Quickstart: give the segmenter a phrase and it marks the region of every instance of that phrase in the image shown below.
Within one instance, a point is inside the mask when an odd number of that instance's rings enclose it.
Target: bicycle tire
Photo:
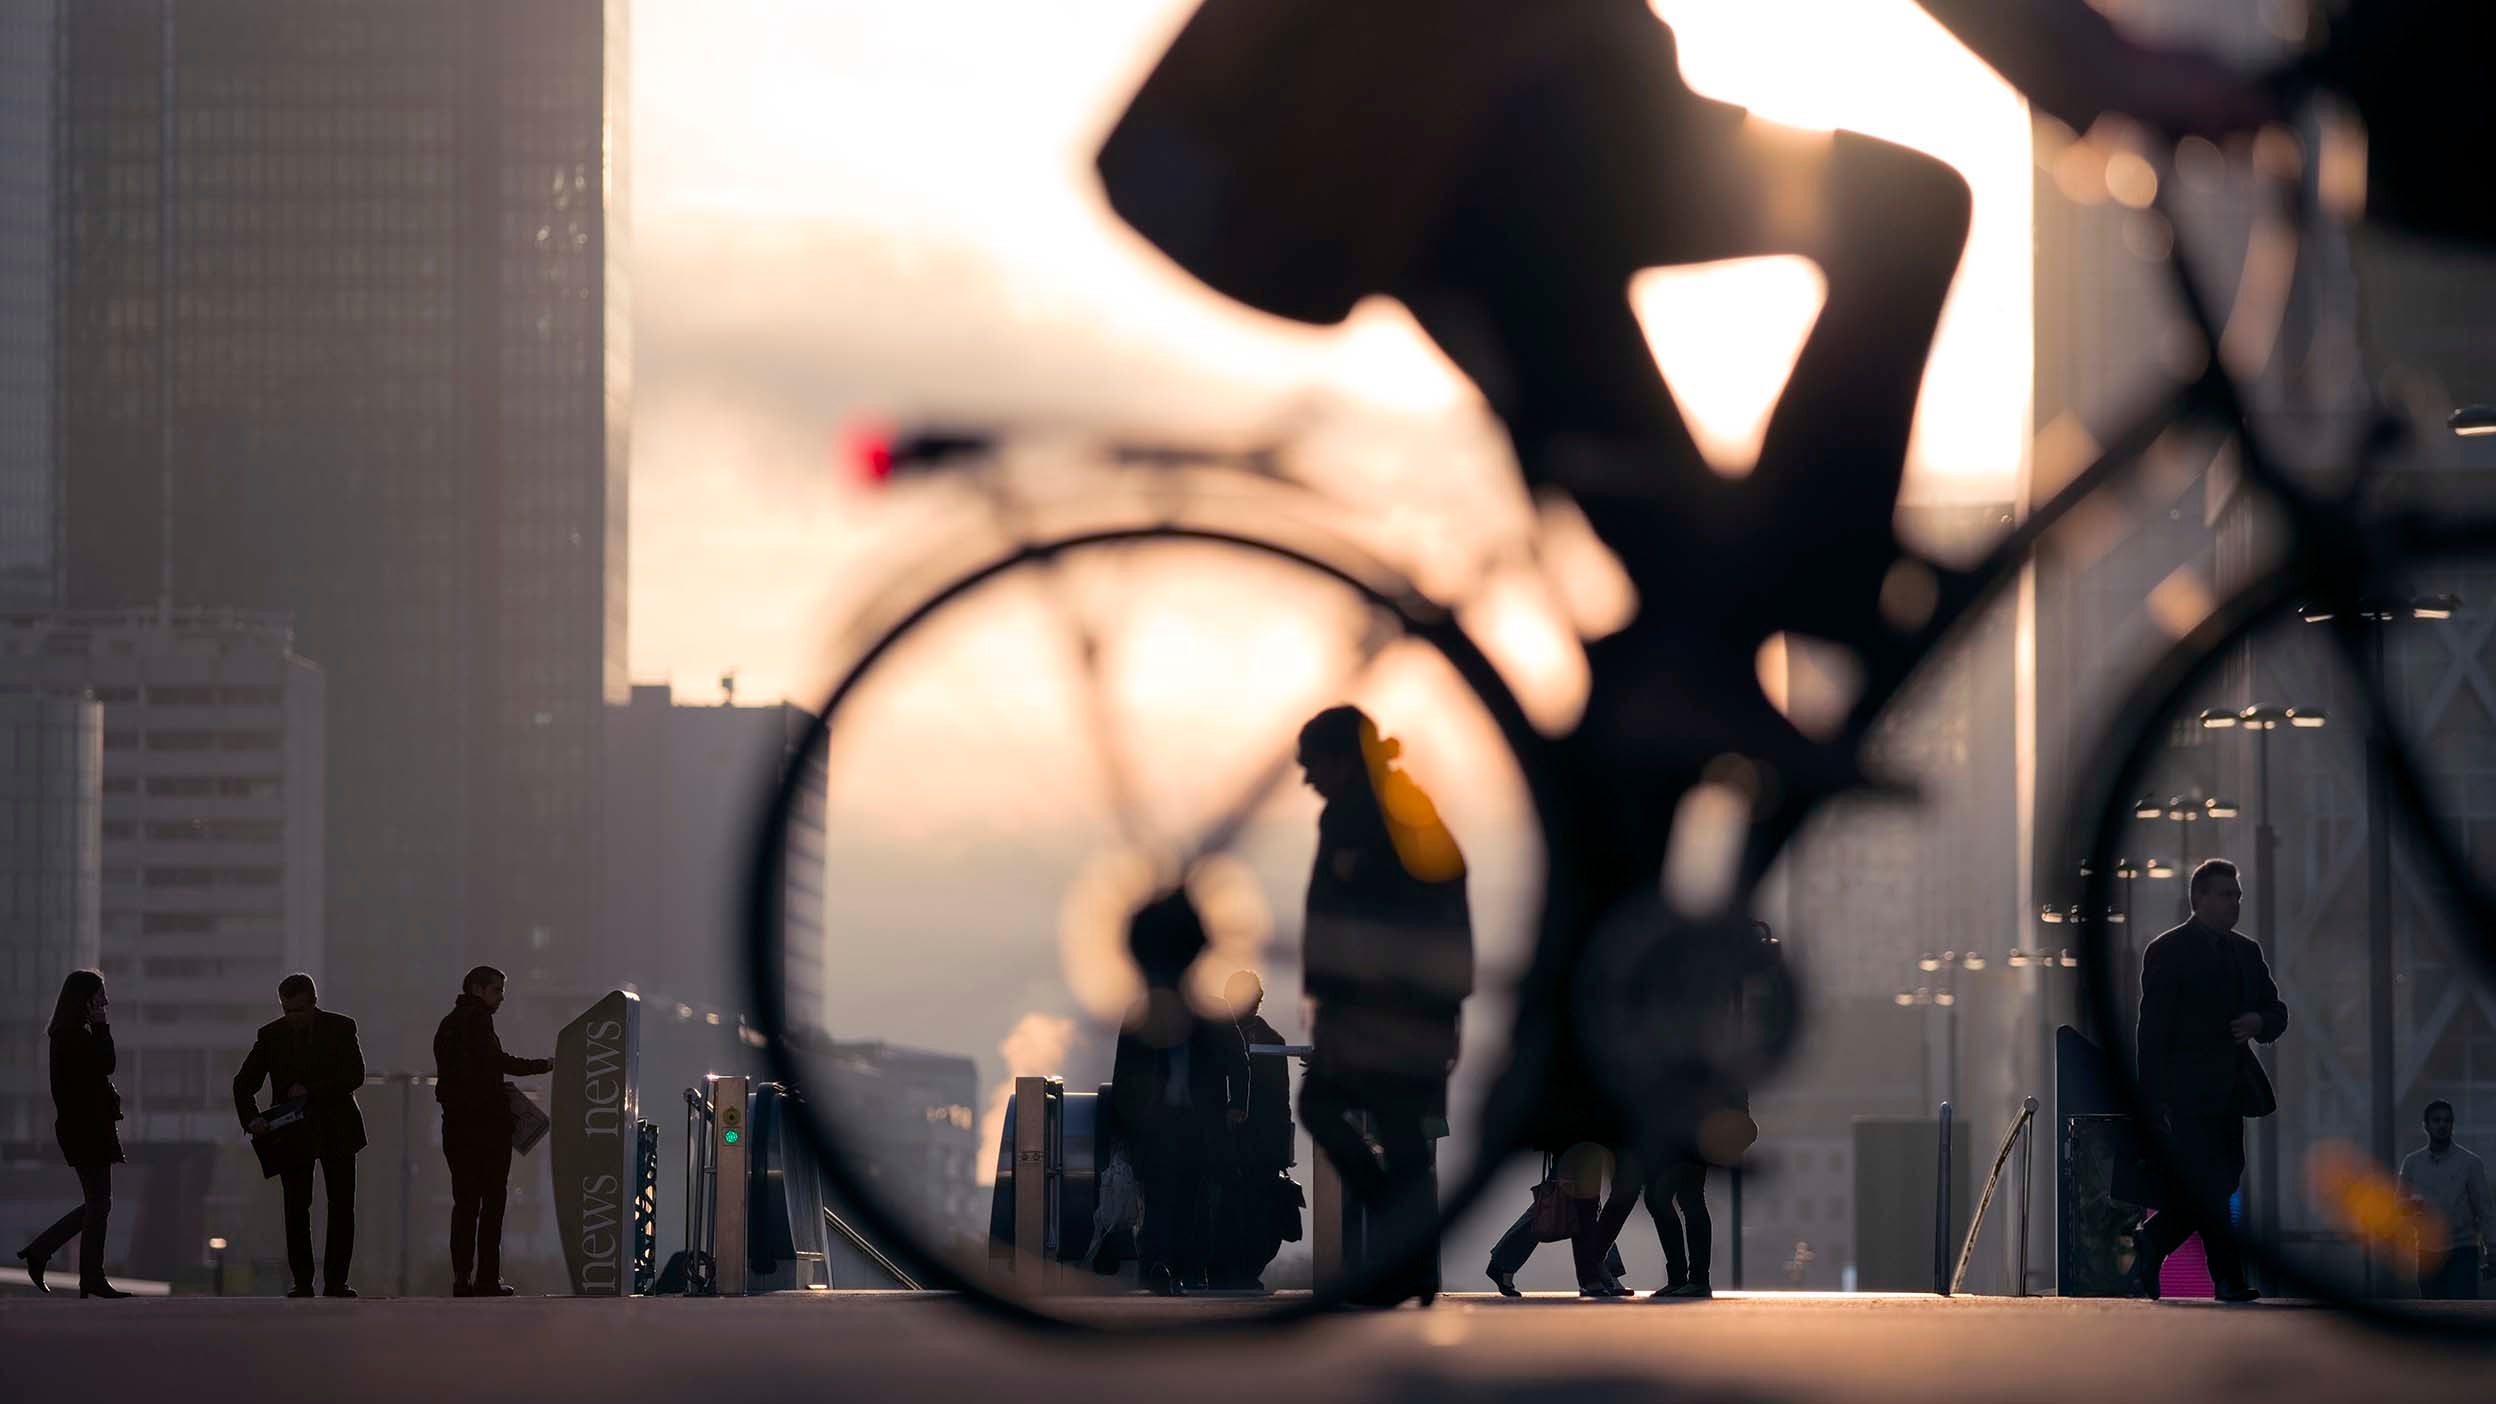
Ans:
[[[2080,930],[2082,999],[2099,1029],[2126,1029],[2130,1016],[2117,983],[2117,952],[2109,914],[2116,906],[2115,882],[2134,796],[2155,763],[2170,727],[2235,651],[2308,599],[2361,599],[2364,583],[2339,574],[2326,591],[2311,591],[2308,575],[2346,559],[2317,553],[2293,568],[2270,571],[2222,601],[2201,624],[2170,646],[2136,682],[2101,733],[2084,773],[2102,777],[2078,795],[2060,847],[2084,855]],[[2391,792],[2393,825],[2411,839],[2446,885],[2456,929],[2453,944],[2491,987],[2496,982],[2496,894],[2435,815],[2433,795],[2412,741],[2399,726],[2368,726],[2368,741]],[[2491,1344],[2496,1334],[2398,1304],[2402,1300],[2352,1293],[2298,1264],[2253,1234],[2224,1228],[2245,1262],[2276,1282],[2380,1330],[2450,1343]],[[2496,561],[2496,519],[2409,528],[2389,522],[2370,556],[2416,561],[2465,555]],[[2331,630],[2332,658],[2356,678],[2372,715],[2391,716],[2383,684],[2353,627]],[[2118,1037],[2105,1050],[2115,1096],[2126,1115],[2147,1126],[2149,1108],[2141,1093],[2136,1053]],[[2140,1139],[2156,1168],[2171,1179],[2182,1174],[2173,1147],[2154,1134]]]
[[[884,621],[857,630],[869,639],[817,710],[779,774],[752,840],[745,893],[747,984],[761,1021],[766,1061],[778,1079],[802,1087],[805,1073],[787,1036],[789,1015],[781,982],[785,846],[789,812],[812,767],[824,757],[841,709],[899,641],[947,608],[1012,571],[1092,548],[1192,542],[1282,561],[1335,582],[1441,656],[1492,720],[1524,780],[1545,854],[1545,871],[1534,898],[1537,933],[1553,880],[1569,849],[1559,830],[1570,808],[1562,770],[1493,665],[1447,612],[1386,567],[1338,541],[1325,547],[1289,545],[1269,535],[1163,521],[1057,534],[1020,543],[977,565],[953,572]],[[792,1121],[811,1142],[828,1185],[922,1282],[956,1292],[969,1307],[1020,1326],[1050,1331],[1155,1337],[1277,1328],[1359,1298],[1363,1287],[1398,1270],[1399,1262],[1381,1262],[1367,1278],[1271,1311],[1144,1329],[1114,1329],[1050,1312],[985,1286],[900,1223],[878,1192],[854,1171],[841,1134],[809,1099],[792,1102]],[[1470,1171],[1442,1201],[1438,1225],[1454,1222],[1478,1200],[1518,1139],[1499,1111],[1518,1102],[1503,1090],[1538,1077],[1529,1041],[1517,1039],[1484,1100],[1484,1130]],[[1517,990],[1519,1025],[1537,1017],[1535,990]]]

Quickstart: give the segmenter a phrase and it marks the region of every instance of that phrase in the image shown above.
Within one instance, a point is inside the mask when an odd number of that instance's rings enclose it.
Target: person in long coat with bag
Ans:
[[[328,1191],[328,1212],[321,1269],[326,1295],[338,1299],[358,1296],[349,1283],[355,1235],[355,1157],[368,1143],[356,1096],[367,1076],[354,1019],[318,1007],[315,980],[301,972],[288,975],[277,987],[283,1015],[257,1029],[254,1045],[231,1083],[238,1119],[261,1150],[265,1176],[281,1178],[287,1252],[292,1281],[288,1297],[312,1297],[314,1263],[310,1221],[314,1169],[317,1165]],[[272,1133],[267,1119],[278,1107],[263,1113],[255,1100],[263,1083],[272,1088],[273,1102],[299,1102],[304,1117],[292,1127]],[[270,1134],[282,1138],[283,1145],[260,1140]]]
[[[2260,1295],[2246,1280],[2226,1205],[2244,1169],[2243,1121],[2275,1113],[2276,1096],[2251,1045],[2273,1043],[2285,1032],[2290,1017],[2257,943],[2234,930],[2244,898],[2237,867],[2214,857],[2196,867],[2188,887],[2192,919],[2156,938],[2144,953],[2137,1036],[2140,1093],[2151,1118],[2150,1133],[2164,1142],[2170,1171],[2160,1212],[2138,1234],[2132,1287],[2136,1294],[2156,1298],[2163,1259],[2196,1232],[2202,1233],[2218,1301],[2248,1303]]]
[[[436,1098],[442,1113],[442,1146],[452,1180],[451,1249],[454,1297],[500,1298],[515,1295],[515,1290],[500,1280],[502,1226],[513,1152],[514,1115],[503,1077],[546,1074],[552,1070],[552,1060],[517,1057],[504,1051],[493,1020],[506,995],[506,973],[484,964],[467,971],[453,1009],[439,1024],[433,1046],[437,1066]]]
[[[1401,751],[1360,708],[1330,707],[1303,724],[1297,757],[1307,782],[1324,802],[1303,920],[1303,987],[1315,1006],[1310,1035],[1314,1051],[1300,1094],[1301,1123],[1341,1179],[1348,1200],[1369,1216],[1368,1251],[1355,1270],[1373,1279],[1362,1294],[1372,1306],[1433,1297],[1438,1289],[1435,1176],[1429,1124],[1445,1120],[1448,1079],[1459,1055],[1462,1005],[1474,990],[1474,952],[1464,855],[1426,792],[1393,763]],[[1366,1115],[1379,1155],[1350,1118]]]
[[[126,1161],[115,1124],[122,1118],[120,1099],[111,1079],[117,1061],[102,976],[93,970],[78,970],[65,977],[48,1028],[50,1085],[56,1111],[56,1137],[67,1164],[77,1173],[83,1200],[18,1253],[36,1293],[50,1293],[43,1280],[49,1258],[74,1237],[80,1238],[80,1297],[117,1298],[130,1295],[111,1286],[103,1272],[111,1203],[112,1165]]]

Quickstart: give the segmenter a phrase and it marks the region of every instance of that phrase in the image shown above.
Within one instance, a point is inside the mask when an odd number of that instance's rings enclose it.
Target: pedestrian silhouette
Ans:
[[[1617,1247],[1617,1233],[1608,1239],[1600,1237],[1600,1187],[1608,1152],[1588,1144],[1563,1154],[1545,1157],[1544,1180],[1537,1188],[1537,1203],[1524,1211],[1495,1244],[1485,1273],[1502,1296],[1521,1297],[1514,1279],[1542,1240],[1542,1197],[1556,1190],[1573,1201],[1565,1208],[1566,1226],[1581,1296],[1596,1298],[1630,1295],[1621,1280],[1628,1270]]]
[[[2259,1295],[2245,1278],[2227,1207],[2244,1169],[2243,1121],[2276,1112],[2274,1091],[2251,1045],[2277,1041],[2289,1018],[2258,944],[2234,930],[2244,897],[2236,866],[2215,857],[2196,866],[2189,883],[2192,918],[2154,940],[2144,953],[2138,1025],[2139,1083],[2153,1133],[2166,1143],[2172,1168],[2158,1213],[2135,1235],[2134,1291],[2155,1299],[2162,1260],[2195,1232],[2201,1233],[2219,1300],[2250,1303]]]
[[[2399,1211],[2415,1228],[2415,1276],[2421,1300],[2477,1300],[2482,1277],[2496,1268],[2485,1256],[2488,1233],[2496,1227],[2496,1204],[2483,1163],[2475,1154],[2455,1142],[2456,1114],[2448,1100],[2431,1100],[2421,1112],[2428,1145],[2405,1156],[2396,1181]]]
[[[442,1112],[442,1143],[452,1182],[451,1245],[454,1297],[512,1296],[515,1290],[500,1281],[501,1236],[513,1146],[514,1118],[504,1076],[544,1074],[552,1070],[552,1060],[523,1058],[505,1053],[494,1027],[494,1015],[505,999],[506,977],[498,968],[480,965],[464,975],[460,996],[438,1027],[433,1046],[437,1069],[436,1097]]]
[[[1356,1260],[1355,1275],[1373,1278],[1370,1300],[1384,1304],[1437,1292],[1431,1123],[1445,1123],[1447,1080],[1459,1051],[1461,1007],[1473,989],[1473,944],[1463,855],[1425,792],[1393,764],[1401,749],[1356,707],[1339,706],[1315,715],[1299,733],[1298,758],[1307,782],[1324,800],[1302,931],[1304,986],[1315,1006],[1311,1060],[1300,1098],[1301,1120],[1369,1224],[1370,1261]]]
[[[314,1169],[317,1164],[327,1189],[327,1226],[321,1276],[328,1297],[355,1298],[350,1278],[355,1232],[355,1157],[368,1143],[356,1096],[366,1077],[355,1020],[317,1007],[317,988],[309,974],[288,975],[277,987],[283,1016],[261,1027],[232,1085],[237,1117],[263,1150],[264,1173],[281,1179],[288,1260],[292,1276],[291,1298],[315,1294],[310,1216]],[[272,1091],[272,1105],[265,1114],[256,1103],[264,1082]],[[271,1125],[283,1115],[286,1127]]]
[[[1249,1094],[1245,1111],[1228,1129],[1219,1178],[1222,1208],[1217,1218],[1214,1286],[1238,1289],[1262,1289],[1262,1273],[1286,1241],[1298,1238],[1302,1196],[1286,1174],[1294,1159],[1294,1125],[1291,1113],[1288,1061],[1281,1054],[1249,1055],[1249,1047],[1283,1045],[1283,1037],[1259,1012],[1264,994],[1262,982],[1252,971],[1232,973],[1224,986],[1224,999],[1246,1061]]]
[[[1230,1020],[1208,1020],[1191,1009],[1181,991],[1182,978],[1207,945],[1201,919],[1182,889],[1163,894],[1144,906],[1130,922],[1130,948],[1147,986],[1122,1025],[1113,1067],[1112,1098],[1117,1136],[1137,1174],[1144,1201],[1137,1254],[1143,1285],[1162,1296],[1183,1295],[1189,1286],[1209,1284],[1215,1251],[1213,1179],[1217,1158],[1234,1129],[1233,1114],[1244,1120],[1249,1106],[1250,1076],[1244,1048]]]
[[[80,1297],[119,1298],[129,1296],[106,1281],[104,1265],[112,1200],[112,1166],[126,1159],[116,1128],[124,1113],[111,1077],[117,1062],[109,1021],[109,1003],[100,973],[78,969],[64,978],[48,1027],[50,1088],[56,1112],[55,1136],[65,1161],[78,1176],[83,1200],[18,1252],[35,1292],[49,1294],[44,1278],[49,1259],[73,1237],[80,1239]]]

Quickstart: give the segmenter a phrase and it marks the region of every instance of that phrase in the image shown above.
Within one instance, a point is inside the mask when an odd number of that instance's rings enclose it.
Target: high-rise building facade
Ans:
[[[748,980],[746,902],[752,838],[781,774],[808,732],[810,714],[788,705],[678,705],[666,685],[632,687],[628,704],[608,707],[603,780],[606,883],[600,936],[610,979],[633,990],[643,1001],[640,1060],[644,1108],[673,1104],[679,1089],[699,1087],[704,1073],[769,1074],[761,1059],[762,1023]],[[791,820],[784,893],[788,913],[783,986],[792,1014],[811,1027],[822,1023],[820,928],[824,890],[823,772],[819,763]],[[682,1216],[681,1157],[661,1157],[657,1216],[661,1242],[676,1241]]]
[[[821,1073],[823,1087],[813,1098],[837,1134],[850,1171],[882,1197],[880,1206],[894,1214],[927,1245],[946,1246],[984,1233],[987,1196],[977,1186],[977,1156],[1000,1154],[997,1147],[980,1145],[974,1110],[978,1088],[976,1063],[968,1057],[868,1041],[827,1041],[806,1051],[807,1064]]]
[[[0,682],[0,1146],[38,1147],[49,1138],[53,1114],[49,1093],[46,1022],[64,975],[98,961],[102,720],[99,705],[78,690],[32,687]]]
[[[635,981],[646,1004],[645,1044],[672,1022],[759,1023],[746,972],[746,899],[752,840],[783,772],[807,734],[811,714],[790,705],[677,705],[666,685],[633,686],[628,704],[608,708],[605,768],[606,899],[602,928],[615,978]],[[820,763],[804,800],[789,816],[782,986],[795,1022],[821,1025],[821,921],[824,879],[823,783]]]
[[[60,584],[60,494],[58,444],[57,292],[58,204],[54,197],[61,86],[56,54],[63,0],[0,0],[0,608],[41,608],[57,603]]]
[[[136,1144],[231,1141],[235,1123],[226,1084],[248,1050],[256,1027],[276,1015],[276,982],[291,971],[325,974],[323,927],[323,678],[292,651],[282,620],[208,612],[161,616],[58,613],[0,619],[0,684],[82,692],[101,708],[100,961],[113,995],[126,1137]]]
[[[623,696],[626,442],[629,348],[622,268],[628,212],[625,6],[621,0],[92,0],[58,11],[61,443],[70,601],[88,607],[203,606],[285,612],[328,683],[328,999],[363,1016],[375,1067],[421,1068],[432,1024],[467,964],[491,960],[537,993],[567,999],[598,988],[596,835],[604,701]]]

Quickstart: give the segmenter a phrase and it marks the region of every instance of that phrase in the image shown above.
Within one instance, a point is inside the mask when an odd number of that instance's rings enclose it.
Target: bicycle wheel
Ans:
[[[2249,586],[2173,647],[2128,698],[2087,773],[2097,776],[2065,847],[2086,861],[2078,910],[2088,1030],[2111,1056],[2110,1103],[2081,1110],[2130,1120],[2062,1126],[2073,1225],[2094,1225],[2065,1242],[2065,1293],[2105,1294],[2143,1245],[2155,1254],[2192,1226],[2201,1252],[2168,1254],[2167,1285],[2207,1295],[2239,1253],[2264,1291],[2323,1299],[2386,1328],[2485,1340],[2488,1326],[2421,1298],[2477,1284],[2445,1213],[2405,1209],[2401,1164],[2426,1146],[2425,1107],[2483,1097],[2471,1050],[2496,1034],[2496,960],[2486,818],[2470,783],[2481,755],[2496,752],[2496,714],[2471,699],[2487,629],[2455,617],[2455,598],[2496,601],[2496,524],[2443,522],[2429,531],[2389,527],[2369,559],[2404,561],[2401,574],[2344,572],[2311,592],[2297,570],[2279,570]],[[2194,950],[2195,871],[2211,857],[2236,861],[2250,935],[2282,995],[2287,1026],[2253,1035],[2277,1112],[2245,1123],[2242,1189],[2220,1195],[2229,1162],[2222,1112],[2259,1109],[2260,1092],[2199,1086],[2164,1015],[2150,1014],[2149,1093],[2136,1037],[2147,961],[2174,972]],[[2123,1235],[2150,1199],[2185,1217]],[[2465,1114],[2457,1144],[2496,1148]],[[2152,931],[2179,928],[2165,956],[2149,956]],[[2138,1144],[2149,1174],[2123,1174],[2127,1144]],[[2205,889],[2226,898],[2225,872],[2211,871]],[[2192,987],[2161,974],[2157,991]]]
[[[1210,526],[1151,523],[1054,534],[948,576],[863,623],[864,642],[792,749],[758,829],[747,899],[750,974],[771,1074],[806,1095],[793,1112],[837,1204],[914,1277],[1023,1324],[1142,1330],[1273,1323],[1366,1295],[1430,1249],[1439,1216],[1398,1236],[1372,1225],[1367,1263],[1308,1293],[1236,1294],[1220,1309],[1177,1311],[1135,1298],[1117,1237],[1155,1229],[1094,1221],[1121,1094],[1109,1085],[1142,1003],[1145,930],[1174,910],[1202,931],[1203,948],[1175,986],[1199,1028],[1223,1025],[1216,998],[1234,969],[1259,973],[1272,995],[1262,1013],[1285,1044],[1308,1042],[1288,998],[1299,981],[1288,911],[1306,886],[1314,802],[1297,794],[1292,737],[1317,709],[1354,699],[1405,740],[1407,764],[1465,846],[1481,973],[1464,1011],[1468,1030],[1504,1028],[1512,1019],[1565,804],[1543,743],[1496,672],[1451,618],[1383,569],[1340,547]],[[1510,1061],[1499,1038],[1470,1034],[1454,1069],[1439,1202],[1453,1216],[1476,1195],[1513,1138],[1482,1111],[1493,1083],[1534,1074]],[[1004,1138],[1003,1118],[1023,1104],[1050,1108],[1047,1282],[1014,1276],[1012,1199],[972,1174],[972,1157],[1007,1179],[1031,1161]],[[1210,1242],[1289,1191],[1233,1173],[1221,1146],[1185,1149],[1201,1195],[1164,1170],[1158,1183]],[[1015,1103],[1015,1076],[1061,1075],[1040,1103]],[[804,876],[819,861],[825,876],[820,920]],[[1298,1180],[1315,1162],[1300,1141]]]

